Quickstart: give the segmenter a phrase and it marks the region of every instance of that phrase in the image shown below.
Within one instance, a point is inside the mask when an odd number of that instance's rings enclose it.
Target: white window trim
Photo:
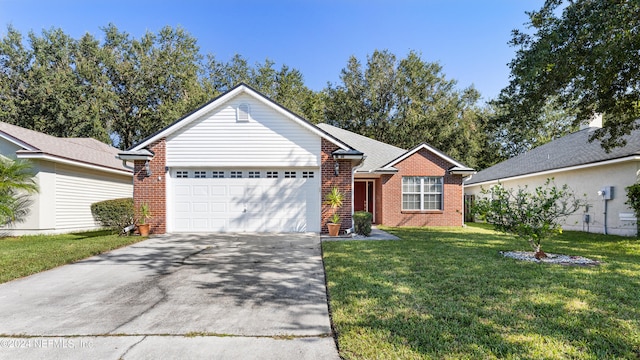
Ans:
[[[439,212],[444,210],[444,177],[432,176],[403,176],[401,186],[401,211],[416,211],[425,212],[434,211]],[[437,193],[429,192],[424,192],[424,183],[426,178],[440,178],[441,192]],[[440,209],[425,209],[424,195],[432,195],[435,194],[440,194]],[[404,209],[404,194],[411,195],[419,195],[419,199],[420,209]],[[419,192],[404,192],[404,178],[419,178],[420,180]]]

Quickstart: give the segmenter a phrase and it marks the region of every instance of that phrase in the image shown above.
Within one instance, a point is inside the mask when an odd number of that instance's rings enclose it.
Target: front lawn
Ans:
[[[601,266],[587,267],[540,264],[505,258],[499,254],[500,250],[531,250],[526,243],[474,224],[466,228],[409,228],[385,229],[404,240],[398,241],[351,241],[322,243],[333,322],[338,338],[340,353],[345,359],[420,359],[433,358],[456,359],[501,358],[522,359],[566,358],[587,359],[640,358],[640,241],[632,238],[568,232],[542,245],[548,253],[579,255],[603,262]]]
[[[76,261],[82,259],[143,240],[144,238],[132,236],[126,237],[119,236],[109,231],[94,231],[71,234],[12,237],[0,238],[0,283],[2,283]]]

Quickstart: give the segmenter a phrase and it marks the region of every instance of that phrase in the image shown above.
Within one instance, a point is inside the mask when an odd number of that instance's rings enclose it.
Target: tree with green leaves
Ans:
[[[546,256],[541,247],[543,241],[554,235],[562,232],[562,224],[567,217],[577,211],[586,204],[585,200],[576,196],[572,190],[566,184],[560,187],[556,186],[552,179],[547,179],[543,186],[538,186],[531,192],[527,186],[507,189],[501,184],[495,185],[489,189],[481,189],[484,197],[476,200],[472,208],[473,214],[482,218],[487,222],[494,225],[498,231],[513,234],[527,241],[535,253],[535,257],[539,259]]]
[[[636,218],[636,229],[637,227],[636,236],[640,238],[640,221],[637,220],[640,219],[640,183],[636,183],[625,188],[627,195],[627,199],[625,204],[630,206],[634,211]]]
[[[261,63],[257,63],[253,66],[241,55],[236,54],[229,62],[218,61],[213,55],[208,55],[205,70],[204,87],[210,97],[214,97],[229,90],[240,83],[245,83],[295,113],[314,123],[321,121],[322,112],[321,108],[322,104],[320,96],[305,86],[303,74],[298,70],[283,65],[278,69],[274,68],[275,63],[268,59]]]
[[[510,64],[511,72],[510,83],[501,93],[497,100],[506,113],[503,119],[511,119],[515,125],[510,128],[543,128],[547,120],[542,114],[549,99],[553,99],[563,111],[574,116],[572,121],[573,127],[586,122],[596,114],[604,114],[604,128],[594,132],[593,138],[601,139],[605,149],[625,144],[623,135],[640,126],[636,121],[640,116],[640,60],[640,2],[629,0],[614,1],[608,0],[546,0],[541,10],[529,12],[528,31],[514,30],[511,45],[517,48],[516,56]]]
[[[496,146],[494,155],[503,160],[516,156],[551,141],[569,134],[578,130],[578,126],[574,123],[575,117],[562,109],[557,99],[553,98],[546,102],[540,110],[531,117],[521,114],[513,116],[505,105],[498,102],[492,102],[488,105],[492,110],[487,121],[486,130]],[[538,124],[534,126],[523,126],[523,119],[525,124]]]
[[[398,60],[390,51],[375,51],[372,55],[368,56],[366,66],[362,65],[358,59],[352,56],[341,73],[341,83],[329,86],[325,90],[325,122],[402,148],[410,148],[422,142],[426,142],[470,166],[478,166],[485,134],[479,106],[480,94],[472,87],[461,90],[456,89],[456,82],[445,77],[439,64],[424,62],[418,53],[412,51],[403,59]]]
[[[109,85],[110,101],[105,110],[105,121],[110,124],[115,145],[121,148],[127,148],[154,132],[164,127],[194,109],[205,101],[206,97],[199,79],[200,69],[199,64],[201,56],[195,39],[182,28],[165,27],[156,34],[148,32],[139,39],[132,38],[128,33],[120,31],[111,23],[104,29],[105,39],[103,46],[105,70]]]
[[[11,160],[0,156],[0,225],[7,225],[23,221],[29,213],[29,207],[32,202],[30,195],[38,191],[38,187],[34,179],[34,174],[32,166],[30,162],[22,160]]]

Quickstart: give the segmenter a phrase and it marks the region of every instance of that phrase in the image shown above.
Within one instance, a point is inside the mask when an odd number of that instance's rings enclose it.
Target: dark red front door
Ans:
[[[354,211],[366,211],[367,206],[366,205],[367,195],[366,197],[367,189],[367,182],[354,182]]]

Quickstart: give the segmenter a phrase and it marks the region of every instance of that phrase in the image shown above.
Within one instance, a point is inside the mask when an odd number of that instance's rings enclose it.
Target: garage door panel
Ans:
[[[320,231],[319,218],[320,205],[319,188],[319,178],[301,178],[303,171],[297,171],[298,178],[283,178],[285,171],[279,171],[280,178],[228,178],[229,171],[225,171],[225,178],[172,178],[172,199],[171,216],[173,220],[171,231],[180,232],[293,232]],[[267,170],[260,170],[261,176],[266,176]],[[195,170],[189,170],[189,175],[194,174]],[[211,169],[202,173],[212,174]],[[244,171],[245,176],[250,172]]]
[[[190,211],[190,203],[188,202],[184,202],[180,201],[182,202],[176,202],[174,205],[174,210],[177,214],[182,213],[189,213]]]
[[[192,195],[195,196],[208,196],[209,194],[209,187],[206,185],[193,185],[192,188]]]
[[[208,213],[209,211],[209,209],[208,202],[193,202],[191,211],[194,213]]]
[[[217,197],[218,196],[226,196],[227,194],[227,186],[223,185],[210,185],[209,187],[211,196]]]
[[[180,196],[189,196],[191,193],[191,187],[188,185],[175,185],[174,187],[174,191],[175,195]]]
[[[210,204],[210,208],[212,213],[225,213],[227,210],[226,203],[224,202],[211,202]]]

